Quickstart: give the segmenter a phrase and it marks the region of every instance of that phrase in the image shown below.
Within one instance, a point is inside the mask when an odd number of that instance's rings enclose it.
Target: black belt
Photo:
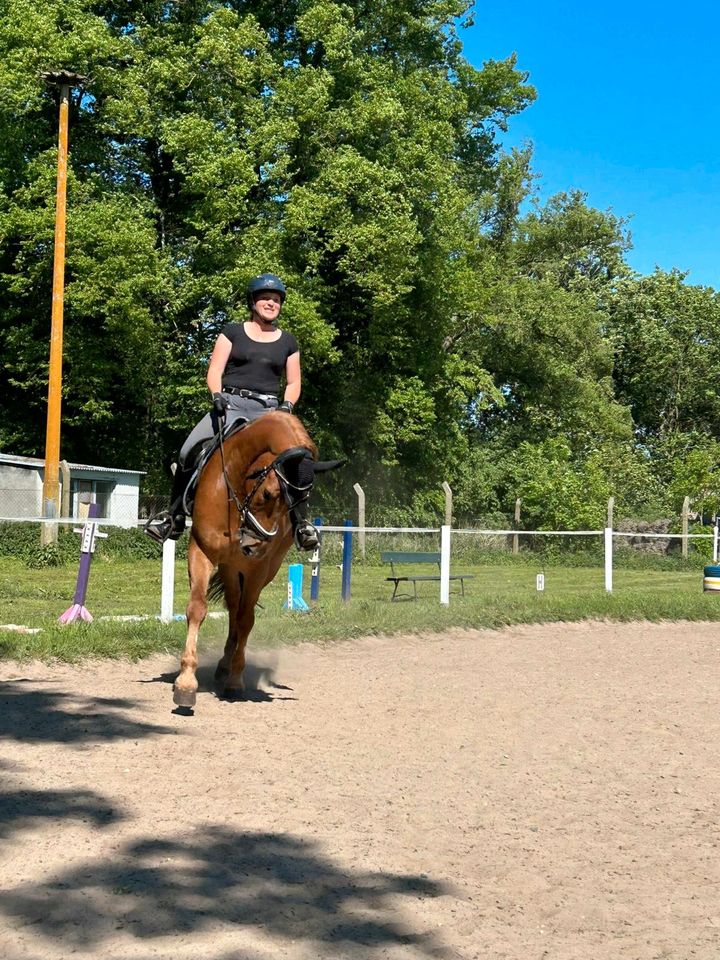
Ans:
[[[229,386],[223,388],[222,392],[241,397],[255,400],[261,403],[267,407],[270,401],[278,402],[278,398],[276,395],[260,393],[242,388]]]

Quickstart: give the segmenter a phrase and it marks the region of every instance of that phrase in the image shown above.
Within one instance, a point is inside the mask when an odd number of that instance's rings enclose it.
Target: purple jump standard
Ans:
[[[106,538],[107,534],[98,532],[98,525],[95,519],[99,513],[99,506],[93,502],[89,507],[87,520],[81,529],[74,528],[74,533],[80,533],[82,537],[80,562],[73,603],[59,618],[59,622],[65,624],[80,620],[90,623],[94,619],[84,605],[85,601],[89,577],[91,559],[95,549],[97,538]]]

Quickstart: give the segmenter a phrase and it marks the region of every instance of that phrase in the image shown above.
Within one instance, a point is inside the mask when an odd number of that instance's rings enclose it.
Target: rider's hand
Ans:
[[[285,412],[292,413],[294,405],[291,401],[285,400],[278,406],[277,410]]]
[[[213,395],[213,408],[218,417],[225,418],[228,405],[228,400],[221,392],[215,392]]]

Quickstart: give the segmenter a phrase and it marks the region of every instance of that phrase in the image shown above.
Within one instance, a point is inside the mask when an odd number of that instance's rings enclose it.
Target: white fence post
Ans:
[[[173,618],[176,541],[168,539],[163,543],[162,564],[161,600],[160,621],[168,624]]]
[[[608,593],[613,591],[613,531],[612,527],[606,527],[604,531],[605,574],[605,589]]]
[[[716,517],[714,521],[713,532],[713,562],[717,564],[718,558],[718,539],[719,535],[718,518]]]
[[[358,498],[358,527],[362,529],[359,535],[359,545],[361,554],[364,559],[366,554],[365,527],[365,496],[364,491],[359,483],[355,483],[353,488]]]
[[[451,529],[449,524],[446,524],[441,527],[441,553],[440,576],[440,603],[449,606],[450,549],[450,545]]]

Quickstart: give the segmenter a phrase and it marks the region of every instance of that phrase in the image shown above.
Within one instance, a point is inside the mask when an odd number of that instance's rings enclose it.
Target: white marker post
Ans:
[[[176,541],[169,539],[163,542],[161,596],[161,603],[160,620],[164,623],[169,623],[173,620],[175,563]]]
[[[440,604],[449,605],[450,550],[451,535],[451,528],[448,524],[441,527],[441,551],[440,574]]]
[[[613,531],[611,527],[604,528],[604,544],[605,566],[605,588],[606,592],[613,592]]]

